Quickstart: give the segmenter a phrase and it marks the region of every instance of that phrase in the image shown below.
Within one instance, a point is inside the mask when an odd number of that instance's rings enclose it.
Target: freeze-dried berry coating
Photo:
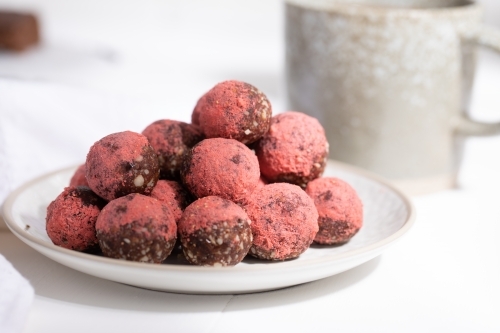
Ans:
[[[199,98],[195,107],[193,110],[191,117],[191,124],[199,126],[200,124],[200,119],[199,121],[201,110],[204,108],[206,95],[205,93],[203,96]]]
[[[168,206],[174,216],[175,221],[178,223],[185,208],[193,201],[190,193],[179,183],[175,181],[165,180],[159,180],[151,193],[151,197],[152,197],[162,202]]]
[[[256,187],[260,176],[258,161],[256,155],[247,147],[243,144],[235,140],[218,138],[204,140],[192,148],[191,152],[186,156],[181,173],[182,179],[188,190],[198,198],[213,195],[221,197],[238,203],[243,201],[245,197],[252,193]]]
[[[363,222],[363,210],[362,203],[355,190],[348,183],[336,178],[320,178],[310,182],[306,188],[306,192],[314,201],[319,214],[318,222],[319,226],[319,231],[315,238],[315,242],[322,244],[327,244],[331,245],[344,243],[351,239],[359,230],[362,226]]]
[[[318,230],[318,213],[313,201],[302,189],[295,185],[284,183],[267,184],[253,193],[249,204],[245,207],[246,211],[252,222],[253,245],[248,253],[258,258],[272,260],[283,260],[297,257],[310,246]]]
[[[70,182],[69,186],[77,187],[78,186],[84,186],[89,187],[88,183],[85,176],[86,175],[85,164],[84,164],[77,168],[77,169],[71,179]]]
[[[86,160],[86,178],[91,189],[100,196],[109,201],[122,196],[132,193],[150,194],[158,179],[159,175],[159,168],[157,155],[145,136],[133,132],[128,131],[111,134],[98,141],[91,147]]]
[[[232,80],[219,83],[206,94],[199,108],[199,123],[202,130],[207,138],[212,138],[219,137],[237,140],[245,144],[249,144],[258,140],[268,131],[272,114],[272,110],[271,105],[266,96],[255,87],[247,83]]]
[[[160,263],[165,260],[172,250],[176,241],[177,227],[175,220],[168,206],[153,198],[139,194],[130,194],[109,202],[98,217],[96,224],[96,232],[103,255],[113,258],[139,262]]]
[[[328,143],[322,126],[316,119],[299,112],[288,112],[278,115],[272,118],[270,130],[264,136],[256,145],[256,153],[258,157],[262,175],[271,182],[286,182],[298,185],[305,189],[308,182],[321,176],[325,168],[328,154]]]
[[[208,196],[194,202],[186,208],[178,225],[183,251],[186,259],[192,264],[206,266],[230,266],[235,265],[241,261],[248,252],[252,244],[252,234],[250,226],[251,222],[244,210],[234,203],[228,200],[213,196]]]
[[[269,183],[262,177],[260,177],[254,190],[254,192],[259,190],[263,187]],[[239,205],[244,206],[248,204],[250,202],[252,195],[247,195],[242,201],[237,204],[241,204]]]
[[[203,139],[203,135],[199,127],[194,125],[178,121],[170,120],[157,120],[149,125],[142,133],[147,139],[158,155],[160,170],[160,179],[180,180],[180,169],[184,158],[188,150]]]
[[[78,251],[93,251],[98,249],[98,242],[96,236],[95,227],[96,221],[101,210],[106,204],[104,200],[92,192],[90,188],[81,186],[82,187],[66,187],[62,193],[48,206],[46,220],[46,230],[49,237],[55,245]]]

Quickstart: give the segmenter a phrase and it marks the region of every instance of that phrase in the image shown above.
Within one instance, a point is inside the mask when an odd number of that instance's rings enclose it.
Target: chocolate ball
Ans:
[[[197,126],[178,121],[170,120],[157,120],[149,125],[142,133],[149,141],[151,145],[157,153],[159,162],[161,179],[176,180],[180,180],[180,170],[184,157],[192,147],[203,139],[203,135],[201,131]]]
[[[242,202],[246,196],[250,195],[256,187],[258,183],[260,175],[259,167],[257,157],[250,149],[240,142],[230,139],[215,138],[204,140],[195,146],[186,157],[181,174],[183,182],[191,193],[199,198],[214,195],[236,202]]]
[[[332,245],[342,244],[350,240],[360,229],[363,223],[363,208],[362,203],[355,190],[347,183],[337,178],[319,178],[312,181],[307,185],[306,192],[314,201],[315,205],[318,210],[319,216],[318,220],[319,230],[314,240],[316,243]]]
[[[176,241],[177,233],[177,226],[173,215],[168,206],[153,198],[139,194],[134,193],[114,200],[108,203],[99,216],[96,223],[96,233],[103,254],[112,258],[151,263],[160,263],[165,260],[172,250]]]
[[[298,185],[305,189],[308,182],[319,177],[323,172],[326,165],[329,147],[324,130],[320,123],[314,118],[298,112],[288,112],[272,117],[270,130],[263,137],[255,146],[256,153],[259,160],[260,169],[263,176],[270,182],[286,182]]]
[[[199,116],[199,123],[202,130],[207,138],[214,138],[218,137],[237,140],[245,144],[249,144],[258,140],[268,131],[272,114],[271,104],[265,95],[255,87],[247,83],[232,80],[221,82],[207,92],[195,110],[194,121]]]
[[[178,226],[183,250],[186,259],[192,264],[206,266],[230,266],[235,265],[243,259],[252,245],[252,233],[250,227],[251,222],[244,210],[234,203],[228,200],[213,196],[209,196],[197,200],[187,207],[182,216]]]
[[[109,201],[114,199],[131,193],[150,194],[158,179],[160,170],[157,155],[145,136],[129,131],[125,131],[109,135],[96,142],[90,149],[86,161],[86,178],[90,187],[95,193]]]
[[[46,224],[46,230],[49,237],[55,245],[78,251],[87,251],[92,252],[98,249],[98,241],[96,237],[95,225],[102,208],[106,205],[106,201],[95,194],[90,188],[81,186],[77,187],[70,186],[65,188],[63,192],[57,196],[55,200],[50,203],[47,209]]]

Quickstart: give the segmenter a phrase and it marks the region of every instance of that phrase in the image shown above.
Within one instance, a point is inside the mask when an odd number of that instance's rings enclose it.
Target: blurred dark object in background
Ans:
[[[0,10],[0,49],[4,49],[16,51],[22,51],[31,46],[37,44],[40,38],[39,35],[39,28],[37,19],[35,15],[10,11],[4,11]]]

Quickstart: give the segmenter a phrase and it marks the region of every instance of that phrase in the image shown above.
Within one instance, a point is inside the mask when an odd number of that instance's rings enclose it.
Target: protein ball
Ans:
[[[206,94],[199,111],[199,123],[202,130],[207,138],[212,138],[219,137],[237,140],[245,144],[249,144],[258,140],[268,131],[272,114],[272,110],[271,105],[266,96],[255,87],[247,83],[232,80],[219,83],[208,92]]]
[[[253,194],[249,204],[245,207],[246,211],[252,222],[251,226],[253,237],[253,245],[248,253],[258,258],[270,260],[282,260],[295,258],[308,249],[318,230],[318,213],[313,201],[301,188],[295,185],[284,183],[276,183],[263,186]]]
[[[243,201],[256,187],[259,180],[260,174],[258,161],[256,156],[250,149],[240,142],[230,139],[214,138],[212,139],[207,139],[194,146],[184,161],[181,173],[182,179],[188,190],[198,198],[214,195],[239,203]]]
[[[101,210],[106,204],[104,200],[98,196],[87,187],[74,187],[70,186],[65,188],[63,192],[53,201],[49,205],[47,209],[46,224],[46,230],[49,237],[55,245],[78,251],[85,251],[90,252],[98,250],[98,241],[96,237],[95,227],[96,221]]]
[[[76,187],[79,186],[84,186],[89,187],[88,183],[86,179],[86,173],[85,164],[79,166],[72,177],[70,181],[69,187],[70,186]]]
[[[139,262],[160,263],[165,260],[172,250],[176,241],[177,227],[175,220],[168,206],[154,198],[134,193],[114,200],[108,203],[99,216],[96,223],[96,231],[99,244],[104,255],[113,258]]]
[[[122,196],[132,193],[150,194],[159,177],[159,167],[157,155],[145,136],[129,131],[125,131],[109,135],[94,143],[87,155],[86,164],[86,178],[90,187],[95,193],[109,201]]]
[[[159,180],[151,193],[151,197],[152,197],[162,202],[168,206],[173,215],[176,222],[178,223],[181,217],[184,210],[192,201],[191,195],[189,193],[182,185],[175,181],[163,180]]]
[[[362,203],[355,190],[348,183],[336,178],[319,178],[310,182],[306,189],[306,193],[313,199],[319,214],[318,222],[319,226],[319,231],[315,237],[314,241],[318,243],[331,245],[344,243],[351,239],[359,230],[362,226],[363,222],[363,208]]]
[[[183,214],[178,226],[181,241],[184,254],[187,260],[192,264],[205,266],[230,266],[235,265],[241,261],[248,252],[252,244],[252,232],[250,226],[251,222],[244,210],[240,207],[231,201],[214,196],[209,196],[197,200],[187,207]]]
[[[326,165],[329,147],[324,130],[320,123],[314,118],[298,112],[288,112],[272,117],[270,129],[258,143],[255,148],[259,162],[262,175],[270,182],[286,182],[298,185],[305,189],[308,182],[319,177],[323,172]]]
[[[142,133],[147,138],[157,154],[160,168],[160,179],[180,180],[180,169],[184,158],[188,150],[203,139],[203,135],[198,126],[193,125],[178,121],[170,120],[157,120],[149,125]]]

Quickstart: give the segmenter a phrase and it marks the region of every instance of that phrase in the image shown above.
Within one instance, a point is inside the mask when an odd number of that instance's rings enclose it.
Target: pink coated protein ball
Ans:
[[[200,127],[207,138],[214,138],[218,137],[237,140],[245,144],[249,144],[258,140],[268,131],[272,112],[271,104],[265,95],[255,87],[247,83],[233,80],[231,81],[225,81],[218,84],[205,94],[204,99],[200,101],[199,110],[195,110],[198,115]]]
[[[96,224],[96,232],[99,243],[104,255],[112,258],[151,263],[160,263],[165,260],[172,250],[176,241],[177,233],[177,225],[169,207],[163,203],[153,198],[139,194],[133,193],[109,202],[98,217]]]
[[[318,222],[319,226],[319,231],[316,236],[314,241],[317,243],[331,245],[344,243],[350,240],[360,229],[363,223],[363,205],[355,190],[347,183],[337,178],[319,178],[312,181],[307,185],[306,192],[314,201],[319,214]]]
[[[230,139],[215,138],[204,140],[192,148],[191,152],[186,156],[181,173],[183,182],[191,193],[198,198],[215,195],[238,203],[243,201],[256,188],[260,175],[259,167],[257,157],[250,149],[240,142]]]
[[[65,188],[63,192],[53,201],[49,205],[47,209],[46,224],[46,230],[49,237],[55,245],[78,251],[93,251],[98,249],[98,241],[96,237],[95,227],[96,221],[102,209],[106,204],[104,200],[91,191],[89,187],[74,187],[70,186]]]
[[[305,189],[308,182],[320,176],[323,172],[326,165],[329,147],[324,130],[320,123],[314,118],[299,112],[288,112],[272,117],[270,130],[264,136],[256,145],[256,153],[258,157],[262,175],[271,182],[286,182],[298,185]]]
[[[178,121],[164,119],[156,121],[149,125],[142,133],[147,138],[157,154],[160,168],[160,179],[176,180],[180,179],[180,170],[184,157],[192,147],[203,139],[203,135],[200,128],[197,126]]]
[[[250,226],[251,222],[244,210],[239,206],[231,201],[214,196],[208,196],[197,200],[187,207],[183,214],[178,226],[183,250],[186,259],[193,264],[207,266],[230,266],[235,265],[241,261],[248,252],[252,244],[252,232]]]
[[[173,215],[176,222],[178,223],[180,219],[185,208],[192,202],[192,198],[189,192],[179,183],[175,181],[165,180],[159,180],[151,193],[151,197],[156,199],[165,204],[169,207]]]
[[[84,186],[89,187],[88,183],[85,177],[86,173],[85,164],[84,164],[80,166],[79,166],[70,180],[70,182],[69,186],[77,187],[78,186]]]
[[[297,257],[307,249],[313,241],[318,229],[318,213],[313,201],[301,188],[295,185],[284,183],[267,184],[253,193],[249,204],[245,206],[246,211],[252,222],[253,245],[248,253],[258,258],[270,260],[283,260]]]
[[[91,189],[100,196],[109,201],[131,193],[150,194],[158,179],[160,170],[157,155],[145,136],[129,131],[125,131],[109,135],[96,142],[90,149],[86,161],[86,178]]]

